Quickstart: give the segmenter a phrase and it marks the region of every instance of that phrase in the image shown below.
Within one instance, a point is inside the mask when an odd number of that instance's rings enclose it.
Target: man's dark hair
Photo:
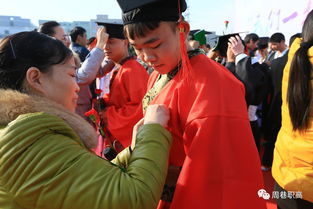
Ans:
[[[270,38],[270,42],[273,43],[280,43],[281,41],[285,41],[285,36],[281,33],[274,33]]]
[[[72,42],[76,42],[77,38],[79,35],[81,36],[85,35],[83,34],[87,32],[86,31],[84,28],[77,26],[78,27],[74,27],[70,32],[70,34]]]
[[[54,21],[49,21],[47,22],[46,22],[40,25],[38,31],[39,32],[45,34],[49,36],[53,36],[55,33],[55,32],[54,28],[60,26],[60,24],[58,22]]]
[[[251,34],[247,34],[244,39],[244,41],[246,44],[250,42],[251,39],[253,43],[254,43],[259,40],[259,36],[258,35],[254,33],[249,33]]]
[[[159,27],[160,23],[160,21],[155,21],[157,22],[141,22],[137,23],[129,24],[124,27],[124,31],[125,37],[132,39],[145,37],[146,33],[147,33],[154,30]],[[177,23],[178,22],[171,22],[169,21],[171,27],[174,33],[176,31]]]

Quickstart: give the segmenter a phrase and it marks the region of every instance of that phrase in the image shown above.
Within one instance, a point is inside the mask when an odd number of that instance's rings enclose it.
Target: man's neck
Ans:
[[[282,54],[287,48],[288,47],[284,47],[283,49],[276,51],[279,53],[277,54]]]
[[[114,60],[115,65],[117,65],[121,63],[121,60],[122,62],[125,58],[129,57],[129,53],[128,52],[126,53],[118,59],[116,61]]]

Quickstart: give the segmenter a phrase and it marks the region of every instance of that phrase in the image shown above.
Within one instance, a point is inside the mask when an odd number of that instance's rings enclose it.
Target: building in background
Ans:
[[[59,22],[66,32],[69,33],[74,27],[79,26],[84,28],[87,32],[87,38],[89,38],[96,35],[97,27],[96,21],[97,22],[101,22],[118,23],[122,23],[122,20],[120,19],[111,19],[107,16],[109,15],[98,15],[97,14],[96,19],[92,19],[89,21],[82,21],[64,22]],[[51,20],[39,20],[39,25],[45,22],[49,21]]]
[[[39,26],[32,24],[30,19],[26,19],[22,18],[19,16],[1,16],[0,14],[0,39],[8,35],[24,31],[30,31],[35,29]],[[87,33],[87,37],[89,38],[96,35],[97,27],[96,21],[97,22],[122,23],[122,19],[111,19],[106,15],[98,15],[97,14],[96,19],[92,19],[89,21],[83,21],[63,22],[59,22],[62,27],[64,27],[65,31],[68,33],[76,26],[80,26],[86,29]],[[50,20],[40,20],[38,21],[39,25]]]
[[[19,16],[1,16],[0,14],[0,39],[8,35],[16,33],[23,31],[30,31],[35,29],[37,27],[31,23],[30,19],[26,19],[22,18]]]

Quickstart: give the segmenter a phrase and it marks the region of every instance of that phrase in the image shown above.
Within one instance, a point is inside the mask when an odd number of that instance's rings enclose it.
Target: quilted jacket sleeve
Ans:
[[[29,145],[27,149],[18,156],[12,153],[11,160],[8,173],[1,176],[8,179],[4,186],[14,197],[14,201],[25,208],[50,209],[96,209],[107,208],[111,209],[144,208],[156,208],[159,198],[160,198],[167,171],[167,162],[171,140],[171,136],[169,132],[161,126],[156,124],[151,124],[142,126],[137,135],[137,140],[136,147],[131,154],[123,153],[117,157],[116,164],[102,159],[85,149],[68,135],[61,132],[57,133],[44,134],[40,139]]]

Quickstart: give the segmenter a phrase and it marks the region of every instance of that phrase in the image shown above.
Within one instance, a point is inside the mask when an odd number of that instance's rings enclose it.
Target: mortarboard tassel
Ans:
[[[183,19],[182,15],[179,20],[179,26],[178,24],[179,29],[180,45],[180,50],[182,66],[181,74],[183,78],[189,80],[191,73],[191,69],[192,69],[187,52],[186,43],[185,29],[181,21],[183,20]],[[178,0],[178,9],[179,15],[181,15],[180,0]]]

